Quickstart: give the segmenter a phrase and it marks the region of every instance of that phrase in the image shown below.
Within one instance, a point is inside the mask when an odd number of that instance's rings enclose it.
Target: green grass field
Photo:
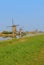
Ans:
[[[28,37],[24,38],[26,37],[19,39],[14,39],[6,41],[0,41],[0,65],[44,65],[44,35],[37,35],[39,36]]]

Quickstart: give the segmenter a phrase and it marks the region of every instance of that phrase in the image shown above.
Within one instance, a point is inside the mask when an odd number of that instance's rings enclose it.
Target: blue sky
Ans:
[[[31,31],[36,29],[41,30],[43,30],[44,32],[44,0],[0,0],[0,31],[5,30],[10,30],[10,28],[5,27],[8,26],[12,25],[12,17],[14,20],[14,24],[19,24],[20,26],[18,27],[25,27],[22,29],[29,31],[27,30]]]

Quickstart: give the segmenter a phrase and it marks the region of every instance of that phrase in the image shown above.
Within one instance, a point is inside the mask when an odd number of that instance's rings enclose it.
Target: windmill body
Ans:
[[[12,32],[16,32],[16,26],[14,24],[12,27]]]

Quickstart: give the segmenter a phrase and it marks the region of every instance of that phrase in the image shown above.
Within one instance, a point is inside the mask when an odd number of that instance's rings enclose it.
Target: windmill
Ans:
[[[20,37],[22,37],[24,32],[23,33],[23,28],[25,27],[20,27],[19,32]]]
[[[17,35],[13,35],[17,32],[16,27],[20,25],[14,25],[14,22],[12,17],[12,26],[8,26],[6,27],[11,27],[12,29],[12,33],[13,37]]]

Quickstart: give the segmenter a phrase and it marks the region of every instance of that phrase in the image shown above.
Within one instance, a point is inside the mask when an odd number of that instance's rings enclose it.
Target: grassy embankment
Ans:
[[[39,36],[28,37],[19,39],[15,39],[6,41],[0,41],[0,65],[44,65],[44,35],[37,35]]]

